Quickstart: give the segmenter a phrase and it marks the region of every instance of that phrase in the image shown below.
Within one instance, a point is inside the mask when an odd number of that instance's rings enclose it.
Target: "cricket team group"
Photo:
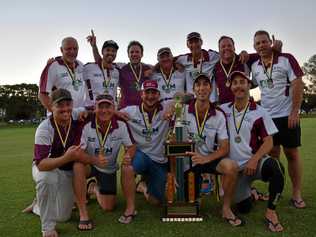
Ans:
[[[78,230],[92,230],[94,226],[89,214],[87,198],[94,194],[99,205],[105,212],[115,209],[117,197],[117,173],[120,169],[121,184],[126,204],[125,210],[117,220],[123,224],[131,223],[137,214],[135,202],[136,190],[143,192],[145,199],[155,206],[165,202],[167,174],[170,167],[164,153],[164,144],[174,125],[175,111],[175,96],[180,95],[186,99],[183,106],[183,124],[187,135],[195,144],[195,150],[188,153],[192,161],[192,167],[198,187],[212,182],[208,174],[221,175],[222,210],[221,217],[234,228],[246,224],[235,212],[248,214],[255,200],[264,200],[268,203],[263,216],[269,230],[273,232],[282,232],[284,228],[280,222],[276,209],[284,187],[285,171],[279,160],[282,145],[288,164],[288,171],[292,186],[292,192],[289,203],[299,210],[306,206],[301,194],[302,162],[298,148],[301,144],[301,133],[299,121],[299,113],[304,85],[302,79],[303,73],[297,61],[291,54],[282,52],[282,42],[271,37],[268,32],[261,30],[254,33],[253,42],[255,53],[242,52],[236,54],[234,40],[228,36],[222,36],[218,41],[218,51],[202,49],[203,41],[199,32],[190,32],[185,39],[190,52],[176,57],[168,46],[157,51],[157,64],[151,65],[142,62],[144,47],[139,41],[131,41],[127,48],[129,63],[114,63],[119,46],[113,39],[105,41],[99,54],[93,30],[87,39],[92,49],[94,62],[83,65],[77,58],[79,48],[77,40],[72,37],[64,38],[61,43],[61,56],[49,60],[40,77],[39,100],[47,110],[47,117],[36,129],[32,173],[36,189],[36,199],[24,210],[39,215],[41,222],[42,237],[57,237],[56,223],[66,221],[70,218],[75,204],[79,212]],[[268,195],[263,194],[251,185],[256,179],[268,183]],[[258,105],[250,95],[250,90],[257,87],[261,90],[261,101]],[[141,175],[141,180],[136,186],[135,175]],[[201,188],[196,188],[196,199],[200,194]],[[117,159],[122,152],[122,160]]]

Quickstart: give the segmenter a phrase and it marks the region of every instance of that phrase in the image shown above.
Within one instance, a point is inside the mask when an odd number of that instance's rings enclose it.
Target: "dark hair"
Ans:
[[[234,41],[231,37],[227,36],[224,35],[223,37],[222,35],[218,41],[218,46],[219,46],[221,41],[225,39],[228,39],[232,41],[233,45],[234,46],[235,46]]]
[[[141,53],[143,53],[143,45],[138,41],[132,41],[128,44],[127,51],[128,53],[129,51],[129,49],[133,46],[139,46],[141,49]]]
[[[270,36],[268,32],[264,30],[259,30],[255,32],[254,37],[254,38],[259,35],[266,35],[270,41],[271,41],[271,40]]]

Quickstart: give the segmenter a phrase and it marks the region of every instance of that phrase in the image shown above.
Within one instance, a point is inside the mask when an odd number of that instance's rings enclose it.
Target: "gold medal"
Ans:
[[[197,141],[198,139],[198,144],[200,145],[205,142],[204,141],[202,137],[203,137],[202,135],[205,125],[209,110],[209,106],[206,111],[202,122],[200,125],[199,115],[198,114],[197,103],[195,103],[195,117],[198,129],[198,134],[194,137],[198,138]]]
[[[260,61],[261,59],[261,65],[262,63],[263,70],[267,78],[267,87],[270,89],[274,88],[273,77],[272,79],[273,65],[274,57],[274,53],[272,53],[272,55],[271,59],[269,63],[270,66],[268,67],[267,68],[263,61],[261,57]]]
[[[137,76],[136,72],[130,62],[129,65],[136,81],[135,82],[135,88],[138,92],[141,88],[140,83],[141,83],[142,71],[142,63],[138,64],[140,65],[139,73]]]
[[[228,72],[226,70],[225,66],[223,64],[222,60],[220,60],[220,64],[224,73],[225,73],[226,79],[226,81],[225,86],[228,87],[230,86],[229,76],[230,76],[232,70],[235,63],[235,59],[236,57],[235,54],[231,65]]]
[[[149,121],[149,117],[147,112],[144,111],[144,107],[142,102],[141,107],[141,111],[144,122],[146,129],[147,132],[145,140],[149,142],[152,140],[152,137],[151,137],[153,133],[152,124],[153,123]],[[153,114],[152,121],[153,121],[157,112],[157,109],[155,109]]]
[[[240,143],[242,140],[240,135],[239,134],[240,130],[246,114],[249,107],[249,101],[244,111],[243,110],[243,114],[240,122],[237,124],[236,120],[235,111],[235,105],[232,106],[233,118],[235,130],[237,135],[235,136],[234,140],[236,143]]]
[[[103,62],[101,62],[101,69],[100,67],[103,77],[104,81],[103,82],[104,93],[107,94],[109,93],[109,88],[110,84],[112,77],[111,79],[111,74],[109,69],[107,69],[103,66]],[[105,74],[104,72],[106,70],[107,77],[106,79]]]
[[[80,87],[82,83],[81,82],[81,81],[76,79],[76,77],[75,70],[70,69],[68,65],[65,61],[63,61],[65,66],[66,66],[67,70],[68,73],[71,78],[72,82],[72,85],[75,91],[78,91],[79,89],[79,85]]]
[[[111,127],[111,122],[113,121],[110,121],[106,130],[105,134],[102,139],[102,135],[100,131],[99,132],[99,127],[100,127],[98,123],[97,122],[97,118],[95,118],[96,130],[96,132],[99,144],[99,155],[103,156],[105,155],[105,151],[104,147],[109,133],[109,131]]]

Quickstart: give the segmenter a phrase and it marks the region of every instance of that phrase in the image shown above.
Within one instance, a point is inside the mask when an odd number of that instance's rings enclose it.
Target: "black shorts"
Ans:
[[[274,118],[273,120],[276,126],[279,131],[277,134],[273,135],[273,140],[274,146],[282,145],[283,147],[288,148],[295,148],[301,146],[301,129],[299,124],[296,128],[289,129],[288,126],[288,117],[283,117],[279,118]]]
[[[91,166],[91,170],[90,177],[96,177],[98,184],[100,194],[105,195],[116,195],[117,191],[117,181],[116,172],[111,174],[109,174],[102,172],[98,170],[93,166]]]

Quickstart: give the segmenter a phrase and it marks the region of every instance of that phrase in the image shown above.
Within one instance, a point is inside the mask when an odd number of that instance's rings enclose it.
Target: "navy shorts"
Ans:
[[[117,181],[116,172],[111,174],[105,173],[98,170],[93,166],[91,166],[91,170],[90,177],[95,177],[97,180],[100,194],[105,195],[116,195],[117,191]]]

